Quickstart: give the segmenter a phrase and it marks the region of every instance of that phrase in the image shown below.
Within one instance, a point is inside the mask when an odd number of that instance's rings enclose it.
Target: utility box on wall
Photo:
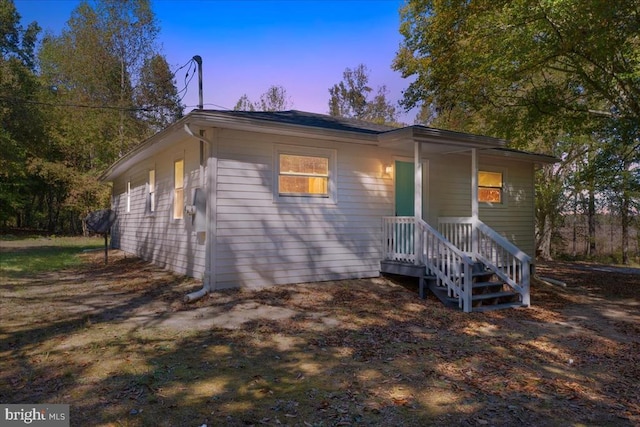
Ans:
[[[193,193],[192,201],[194,212],[192,219],[195,233],[206,232],[206,198],[204,192],[201,188],[196,188]]]

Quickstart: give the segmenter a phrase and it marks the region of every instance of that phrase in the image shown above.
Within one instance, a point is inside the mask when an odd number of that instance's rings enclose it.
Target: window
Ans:
[[[128,214],[131,210],[131,183],[129,180],[127,183],[126,202],[126,211]]]
[[[281,145],[274,145],[273,165],[273,196],[275,202],[299,204],[337,204],[337,150],[305,146]]]
[[[329,157],[299,155],[297,154],[285,154],[281,153],[279,156],[279,168],[278,191],[281,196],[298,196],[321,197],[329,197]]]
[[[499,172],[479,171],[478,174],[478,202],[497,203],[499,204],[503,202],[502,198],[503,188],[503,173]]]
[[[174,198],[173,203],[174,207],[173,212],[173,219],[183,219],[184,193],[184,160],[181,159],[174,162]]]
[[[150,169],[149,172],[148,182],[149,188],[148,200],[149,212],[155,212],[155,169]]]

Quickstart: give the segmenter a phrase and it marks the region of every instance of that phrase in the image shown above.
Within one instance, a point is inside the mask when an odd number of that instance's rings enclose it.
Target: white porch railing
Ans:
[[[497,232],[478,219],[463,217],[444,217],[439,219],[439,229],[445,238],[475,259],[482,262],[507,284],[521,295],[522,303],[525,307],[530,305],[530,278],[531,258]]]
[[[441,233],[421,219],[414,217],[383,217],[383,238],[384,258],[388,260],[417,263],[425,266],[425,274],[435,275],[438,286],[446,287],[450,296],[458,299],[459,307],[465,312],[470,312],[472,308],[472,270],[473,260],[445,238]]]
[[[383,259],[404,262],[408,262],[413,264],[418,263],[414,244],[415,238],[415,218],[408,216],[399,216],[395,217],[383,217]]]

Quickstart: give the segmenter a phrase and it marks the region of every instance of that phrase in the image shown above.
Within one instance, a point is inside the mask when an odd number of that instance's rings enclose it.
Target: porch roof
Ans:
[[[413,125],[397,129],[389,130],[379,135],[379,140],[384,144],[391,144],[403,141],[420,142],[436,144],[455,145],[461,145],[473,148],[489,148],[502,147],[506,146],[508,142],[503,139],[446,130],[438,129],[420,125]]]

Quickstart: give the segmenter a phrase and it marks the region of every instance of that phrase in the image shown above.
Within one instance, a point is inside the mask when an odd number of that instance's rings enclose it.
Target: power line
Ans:
[[[192,59],[189,63],[190,65],[185,75],[184,82],[184,88],[177,92],[178,96],[182,92],[184,92],[180,98],[178,102],[182,102],[188,91],[188,87],[195,74],[196,70],[195,61]],[[193,73],[190,75],[191,70],[193,65]]]
[[[154,108],[121,107],[117,106],[101,105],[78,104],[74,103],[58,103],[32,100],[23,98],[0,96],[0,102],[15,103],[23,103],[37,105],[56,107],[82,108],[91,109],[102,109],[122,111],[128,111],[132,112],[137,111],[153,111]],[[159,108],[161,106],[154,106],[155,108]]]
[[[231,111],[233,109],[213,103],[205,103],[204,106],[213,106],[219,108],[223,110]],[[185,108],[196,108],[199,106],[197,105],[185,105]]]
[[[140,112],[152,112],[159,108],[167,107],[163,105],[157,105],[150,107],[143,108],[129,107],[122,107],[103,105],[102,106],[85,104],[69,103],[58,103],[25,99],[26,98],[8,97],[0,96],[0,102],[13,103],[24,103],[28,104],[55,107],[80,108],[91,109],[103,109],[119,111]],[[204,106],[213,106],[220,109],[229,111],[233,109],[214,103],[205,103]],[[184,108],[194,108],[199,107],[196,105],[185,105]]]
[[[17,104],[19,103],[52,107],[85,108],[87,109],[125,111],[134,112],[150,112],[165,106],[158,105],[143,108],[137,107],[123,107],[111,105],[99,105],[83,104],[64,102],[54,102],[40,101],[18,97],[0,96],[0,102]],[[183,94],[177,102],[181,102],[187,94],[189,85],[196,71],[194,58],[192,58],[172,72],[170,77],[165,80],[164,83],[168,82],[174,79],[180,70],[188,66],[187,72],[184,79],[184,87],[175,93],[178,95]],[[193,73],[190,72],[193,67]]]
[[[61,102],[53,102],[41,101],[17,97],[0,96],[0,102],[9,103],[22,103],[36,105],[55,107],[97,109],[132,112],[153,112],[160,108],[166,107],[166,105],[156,105],[144,108],[138,107],[124,107],[109,105],[96,105]],[[197,71],[195,60],[192,58],[176,69],[165,82],[173,80],[181,69],[188,67],[183,81],[184,87],[175,93],[179,96],[178,104],[185,98],[188,92],[188,88]],[[229,111],[233,109],[214,103],[206,103],[205,106],[213,106],[220,109]],[[195,108],[199,105],[184,105],[184,108]]]
[[[41,101],[17,97],[0,96],[0,102],[9,103],[22,103],[36,105],[55,107],[94,109],[110,110],[132,112],[152,112],[159,108],[167,107],[163,105],[158,105],[143,108],[139,107],[125,107],[109,105],[96,105],[61,102],[53,102]],[[182,101],[186,95],[188,90],[188,86],[195,74],[195,62],[192,58],[174,71],[169,78],[165,80],[165,83],[174,79],[179,71],[188,66],[184,81],[185,86],[181,90],[177,91],[177,95],[183,93],[178,102]],[[194,72],[190,75],[193,66]]]

